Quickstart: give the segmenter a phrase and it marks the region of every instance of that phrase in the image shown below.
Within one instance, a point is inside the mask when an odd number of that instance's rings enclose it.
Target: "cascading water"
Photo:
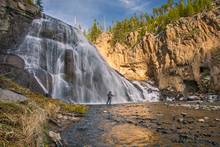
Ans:
[[[19,56],[25,61],[25,68],[35,79],[42,89],[43,92],[48,94],[55,98],[63,99],[70,102],[87,103],[105,103],[108,91],[112,91],[115,96],[113,99],[113,103],[135,102],[147,100],[154,101],[158,99],[158,95],[152,97],[152,95],[147,95],[147,90],[138,84],[134,85],[111,68],[101,56],[95,47],[89,43],[78,29],[68,25],[59,20],[47,16],[42,17],[44,18],[34,20],[31,26],[28,34],[23,42],[17,50],[10,50],[10,52]]]

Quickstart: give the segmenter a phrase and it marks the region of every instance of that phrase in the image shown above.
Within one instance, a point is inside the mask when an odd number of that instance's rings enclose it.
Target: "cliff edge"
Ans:
[[[220,78],[220,55],[219,57],[220,49],[220,8],[219,5],[212,10],[200,13],[191,17],[185,17],[168,25],[165,30],[159,34],[155,35],[147,32],[142,38],[138,38],[138,32],[132,32],[127,37],[127,42],[131,45],[129,46],[117,43],[113,48],[110,43],[112,37],[111,33],[103,33],[97,40],[96,45],[100,52],[110,65],[121,73],[130,80],[143,80],[152,79],[156,81],[160,89],[166,89],[173,90],[185,93],[198,91],[199,90],[203,92],[220,92],[220,86],[219,82]]]

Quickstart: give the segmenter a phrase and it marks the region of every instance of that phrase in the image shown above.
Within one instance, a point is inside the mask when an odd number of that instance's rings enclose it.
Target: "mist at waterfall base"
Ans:
[[[107,94],[110,90],[116,96],[112,99],[112,103],[142,102],[145,101],[157,101],[159,98],[159,90],[147,84],[142,84],[136,81],[134,82],[130,82],[109,66],[105,60],[101,56],[95,46],[90,43],[83,35],[80,30],[54,18],[44,15],[42,18],[33,20],[32,24],[29,29],[29,32],[22,43],[21,43],[17,49],[13,49],[9,51],[10,54],[14,54],[22,58],[25,63],[25,68],[35,79],[44,92],[52,97],[73,103],[88,103],[99,104],[106,103],[107,98]],[[43,78],[40,73],[43,73],[48,76]]]

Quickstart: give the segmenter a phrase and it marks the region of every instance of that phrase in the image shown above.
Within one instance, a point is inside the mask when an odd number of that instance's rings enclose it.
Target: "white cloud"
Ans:
[[[130,0],[120,0],[121,2],[127,5],[129,5],[134,1]]]
[[[143,2],[143,0],[119,0],[124,6],[125,7],[133,12],[130,13],[139,12],[143,12],[145,9],[150,3],[149,1]]]
[[[141,0],[119,0],[120,2],[124,4],[124,6],[129,7],[131,7],[137,4],[139,4],[137,3]]]

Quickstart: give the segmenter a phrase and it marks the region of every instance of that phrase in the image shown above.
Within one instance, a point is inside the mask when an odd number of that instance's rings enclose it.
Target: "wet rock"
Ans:
[[[52,131],[49,131],[48,135],[51,139],[51,140],[57,144],[57,145],[61,145],[62,147],[61,137],[59,133],[56,133]]]
[[[219,101],[219,96],[217,95],[209,95],[204,98],[207,99],[208,102],[212,102]]]
[[[0,64],[4,64],[6,65],[13,66],[20,69],[24,69],[25,65],[25,61],[20,57],[19,56],[10,54],[11,55],[0,55]]]
[[[188,136],[186,135],[181,134],[180,133],[178,142],[181,143],[185,143],[188,138]]]
[[[204,117],[205,120],[208,120],[210,118],[208,117]]]
[[[134,124],[135,122],[131,120],[127,120],[127,123]]]
[[[220,119],[216,118],[215,121],[220,121]]]
[[[184,119],[182,118],[178,118],[178,120],[176,120],[180,123],[183,123]]]
[[[182,117],[185,117],[187,114],[188,113],[181,113]]]
[[[199,110],[201,108],[199,107],[201,106],[198,105],[194,106],[195,111],[196,110]]]
[[[160,122],[155,123],[159,126],[163,124]]]
[[[159,127],[157,128],[157,132],[159,132],[163,134],[168,134],[169,133],[167,129]]]
[[[63,115],[62,114],[58,114],[57,117],[58,119],[62,119],[63,117]]]
[[[203,119],[198,119],[198,122],[203,123],[206,121]]]
[[[71,65],[76,61],[74,61],[73,52],[72,50],[66,50],[65,53],[65,63],[64,67],[66,75],[67,75],[69,80],[73,80],[74,74],[74,69],[75,71],[74,66]]]
[[[192,117],[187,117],[186,123],[187,122],[189,124],[190,124],[194,123],[195,119]]]
[[[68,120],[68,116],[63,116],[64,121],[65,120]]]
[[[189,101],[197,101],[201,99],[200,97],[196,96],[188,96],[187,99]]]
[[[77,128],[78,130],[83,131],[87,130],[89,128],[85,127],[82,126],[82,127]]]
[[[141,120],[137,123],[142,124],[145,122],[142,120]]]
[[[203,133],[203,136],[207,137],[211,137],[212,135],[207,133]]]
[[[49,118],[49,122],[50,122],[55,125],[61,128],[62,127],[60,123],[60,121],[57,121],[51,118],[50,120]]]
[[[79,121],[80,119],[81,118],[71,117],[70,116],[70,120],[73,121]]]

